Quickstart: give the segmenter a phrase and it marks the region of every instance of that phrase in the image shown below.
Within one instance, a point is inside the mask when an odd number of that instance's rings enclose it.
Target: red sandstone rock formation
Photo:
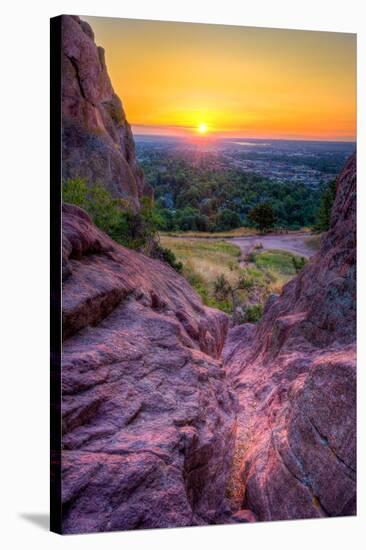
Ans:
[[[254,511],[258,520],[271,520],[350,515],[356,512],[356,374],[355,370],[356,308],[356,161],[355,154],[350,159],[338,179],[336,200],[333,209],[330,229],[323,239],[320,250],[298,276],[285,286],[281,296],[268,301],[263,319],[258,326],[246,325],[234,328],[230,333],[224,351],[225,364],[239,398],[238,437],[233,479],[240,488],[236,493],[237,506]]]
[[[331,227],[319,251],[298,277],[288,284],[279,298],[270,298],[261,324],[236,327],[231,331],[223,353],[230,379],[227,380],[220,358],[228,326],[226,315],[205,307],[185,280],[165,264],[117,245],[93,225],[85,212],[68,204],[63,207],[63,332],[62,384],[63,441],[62,464],[63,531],[68,533],[206,524],[221,521],[239,522],[355,514],[355,198],[356,162],[352,157],[339,179]],[[106,69],[103,50],[96,47],[91,27],[76,17],[63,16],[63,177],[84,177],[90,182],[102,182],[115,196],[128,198],[137,209],[141,196],[151,193],[136,162],[132,135],[119,99],[114,93]],[[239,395],[238,432],[232,481],[234,513],[230,518],[225,496],[232,463],[236,425],[235,412],[237,405],[231,386]]]
[[[68,533],[192,525],[217,522],[225,511],[225,492],[230,471],[235,437],[235,398],[228,385],[220,359],[228,324],[227,315],[203,306],[200,299],[185,280],[167,265],[116,244],[92,224],[86,213],[74,206],[63,205],[63,334],[62,383],[63,441],[62,464],[63,530]]]
[[[152,190],[144,180],[143,173],[136,160],[133,137],[119,97],[115,94],[107,72],[103,48],[95,46],[93,31],[90,26],[76,16],[62,16],[62,170],[64,179],[79,177],[85,178],[89,183],[99,183],[105,185],[114,196],[126,199],[138,209],[140,198],[145,195],[152,196]]]

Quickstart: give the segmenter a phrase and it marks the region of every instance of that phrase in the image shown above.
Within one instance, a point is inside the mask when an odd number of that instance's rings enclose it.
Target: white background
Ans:
[[[0,189],[1,257],[0,310],[1,335],[0,390],[1,421],[0,540],[4,549],[32,547],[41,550],[48,548],[140,548],[159,549],[208,547],[226,549],[232,546],[242,548],[321,549],[365,548],[365,479],[366,475],[365,442],[365,338],[362,325],[365,300],[363,285],[365,274],[365,149],[365,78],[366,32],[362,1],[315,0],[263,1],[200,0],[112,2],[108,0],[28,2],[8,0],[2,3],[0,25],[1,55],[0,76],[0,138],[1,142]],[[190,21],[354,32],[358,32],[359,72],[358,137],[359,261],[358,265],[359,343],[359,461],[359,516],[355,518],[284,522],[261,524],[60,537],[47,531],[48,498],[49,404],[49,361],[48,357],[49,327],[49,75],[49,17],[63,13]]]

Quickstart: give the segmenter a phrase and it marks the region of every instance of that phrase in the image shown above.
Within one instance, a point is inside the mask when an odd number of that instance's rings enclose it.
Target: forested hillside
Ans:
[[[277,226],[292,229],[311,226],[315,223],[321,196],[327,186],[326,182],[315,186],[303,183],[275,182],[260,175],[247,172],[229,165],[223,169],[221,165],[217,167],[208,155],[198,163],[178,156],[155,159],[146,159],[141,164],[148,182],[154,189],[156,205],[161,215],[161,229],[169,230],[223,231],[244,225],[252,227],[253,223],[248,215],[253,208],[261,203],[269,203],[275,215]]]

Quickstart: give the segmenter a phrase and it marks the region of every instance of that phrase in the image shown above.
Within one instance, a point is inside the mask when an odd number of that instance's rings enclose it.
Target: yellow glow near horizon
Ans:
[[[206,124],[204,123],[199,123],[198,127],[197,128],[198,133],[202,134],[202,135],[206,133],[207,133],[208,129]]]
[[[92,25],[95,35],[96,43],[104,48],[108,71],[114,88],[124,104],[127,117],[135,133],[158,133],[168,135],[197,135],[200,124],[205,124],[210,136],[251,137],[258,138],[355,140],[356,131],[356,35],[345,33],[304,31],[152,21],[91,17],[81,17]]]

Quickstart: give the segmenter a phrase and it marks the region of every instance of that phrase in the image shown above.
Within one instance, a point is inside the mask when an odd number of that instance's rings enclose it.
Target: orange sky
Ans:
[[[195,134],[198,124],[207,124],[208,135],[264,138],[354,140],[356,132],[356,35],[341,33],[294,31],[244,27],[148,21],[81,16],[93,27],[97,44],[105,48],[107,66],[115,91],[122,99],[127,115],[135,133],[184,134]]]

